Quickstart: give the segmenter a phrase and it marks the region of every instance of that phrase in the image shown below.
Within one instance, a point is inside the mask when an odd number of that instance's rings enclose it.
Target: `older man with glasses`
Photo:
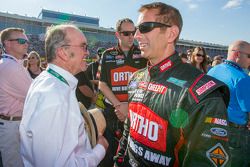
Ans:
[[[27,92],[32,81],[32,80],[27,71],[23,66],[23,54],[27,53],[28,47],[28,39],[26,35],[24,30],[19,28],[8,28],[1,31],[1,42],[5,51],[5,53],[1,55],[0,66],[0,130],[0,150],[2,159],[1,159],[3,166],[12,167],[16,167],[23,166],[20,155],[19,148],[19,132],[18,130],[23,113],[23,107]]]
[[[227,59],[223,63],[216,66],[211,69],[208,74],[225,83],[229,87],[230,91],[230,100],[227,112],[228,112],[230,130],[229,133],[229,140],[230,148],[232,155],[232,166],[240,166],[244,167],[246,166],[250,166],[250,158],[249,160],[250,152],[250,91],[250,77],[245,73],[243,69],[249,68],[250,64],[250,43],[240,40],[234,42],[229,46]]]
[[[21,148],[21,152],[24,164],[28,167],[92,167],[97,166],[104,157],[108,144],[105,138],[99,134],[98,138],[97,145],[92,148],[91,147],[87,132],[85,130],[85,123],[83,120],[75,93],[76,87],[78,82],[74,75],[87,69],[85,59],[89,52],[87,48],[87,40],[83,33],[74,25],[58,25],[46,30],[45,49],[48,63],[48,68],[37,77],[32,84],[29,90],[24,107],[24,112],[20,127]]]
[[[160,166],[225,166],[229,165],[230,160],[228,144],[226,113],[228,89],[222,82],[206,75],[186,62],[184,64],[175,49],[175,46],[182,28],[182,19],[181,15],[177,9],[169,5],[159,2],[144,5],[139,9],[138,28],[135,34],[135,38],[138,42],[143,57],[147,58],[149,62],[147,67],[134,73],[128,84],[128,95],[129,111],[128,118],[125,122],[123,136],[120,142],[120,146],[114,161],[116,166],[137,167],[141,166],[145,167]]]
[[[128,110],[128,106],[127,85],[129,78],[132,74],[134,72],[146,66],[146,59],[141,57],[141,53],[137,46],[134,45],[134,36],[136,29],[132,20],[127,18],[118,21],[116,25],[116,32],[115,34],[118,40],[118,45],[115,47],[107,49],[103,54],[102,58],[99,72],[100,76],[99,88],[106,98],[104,102],[105,106],[104,115],[107,121],[107,127],[104,135],[106,136],[110,144],[107,154],[102,164],[104,167],[113,165],[113,157],[115,154],[118,144],[119,139],[121,136],[123,129],[123,122],[127,116]]]

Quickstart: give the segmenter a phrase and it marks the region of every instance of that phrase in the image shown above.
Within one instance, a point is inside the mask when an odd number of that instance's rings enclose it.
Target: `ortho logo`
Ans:
[[[121,85],[127,85],[129,77],[133,74],[133,72],[137,71],[139,69],[137,69],[133,67],[128,66],[124,66],[119,68],[113,69],[111,71],[111,79],[112,85],[116,86]]]
[[[144,145],[157,150],[164,152],[166,151],[167,136],[167,132],[168,122],[160,117],[146,106],[140,103],[130,103],[129,108],[129,117],[131,122],[130,129],[130,134],[132,138],[136,139],[136,140]]]

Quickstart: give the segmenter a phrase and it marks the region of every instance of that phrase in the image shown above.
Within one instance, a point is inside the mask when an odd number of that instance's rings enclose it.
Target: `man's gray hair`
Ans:
[[[56,55],[56,49],[68,43],[69,41],[66,37],[66,29],[69,28],[74,28],[79,30],[75,25],[69,24],[61,24],[63,25],[50,26],[52,27],[48,28],[45,37],[45,54],[47,58],[48,63],[52,62],[55,59]]]

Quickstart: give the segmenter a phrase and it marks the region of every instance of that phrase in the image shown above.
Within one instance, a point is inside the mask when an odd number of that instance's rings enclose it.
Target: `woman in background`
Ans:
[[[31,51],[28,56],[28,60],[27,69],[30,75],[33,79],[37,77],[43,70],[43,68],[39,65],[41,65],[41,61],[40,57],[38,53],[34,51]]]
[[[193,53],[192,51],[191,60],[191,64],[198,69],[204,73],[207,73],[207,70],[208,62],[205,50],[203,47],[195,47]]]

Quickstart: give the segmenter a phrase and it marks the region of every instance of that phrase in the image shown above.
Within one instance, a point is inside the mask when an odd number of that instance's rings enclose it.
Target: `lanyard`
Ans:
[[[243,71],[243,70],[240,66],[233,62],[226,60],[225,59],[224,63],[229,65],[241,71]]]
[[[65,80],[63,76],[62,76],[58,73],[50,68],[46,71],[49,71],[47,72],[51,74],[60,80],[61,81],[68,85],[69,85],[67,81]]]
[[[10,59],[15,61],[15,59],[9,56],[5,55],[1,55],[0,58],[5,58]]]

